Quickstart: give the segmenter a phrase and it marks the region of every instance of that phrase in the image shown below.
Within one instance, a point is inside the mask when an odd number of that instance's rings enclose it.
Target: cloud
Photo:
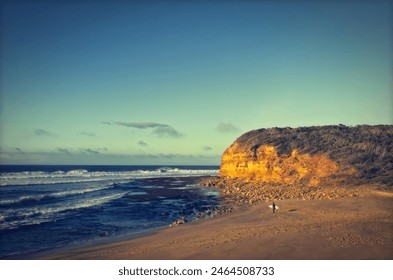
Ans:
[[[145,164],[191,164],[196,165],[200,164],[202,165],[206,164],[211,165],[218,165],[220,161],[221,155],[215,155],[193,154],[166,153],[159,153],[153,154],[147,153],[138,154],[130,155],[130,157],[137,160],[137,162],[141,162]]]
[[[122,123],[118,122],[117,124],[122,125],[127,127],[131,127],[140,129],[155,128],[161,128],[170,127],[169,125],[157,123],[151,122],[140,122]]]
[[[151,128],[166,127],[170,127],[169,125],[151,122],[103,122],[103,124],[112,125],[116,125],[123,126],[131,128],[144,129]]]
[[[179,133],[178,131],[173,128],[169,126],[167,127],[158,127],[154,129],[152,133],[157,135],[160,137],[164,137],[168,136],[169,137],[178,138],[183,137],[183,134]]]
[[[98,150],[94,150],[89,148],[85,149],[81,149],[79,150],[83,153],[92,154],[96,155],[101,154]]]
[[[204,151],[211,151],[213,148],[209,146],[204,146],[202,147]]]
[[[143,146],[147,146],[149,145],[145,142],[141,140],[142,141],[138,141],[138,145]]]
[[[220,161],[221,155],[215,154],[210,155],[204,154],[191,154],[169,153],[148,153],[141,151],[138,153],[112,153],[100,152],[106,148],[83,148],[75,150],[64,148],[60,148],[50,151],[25,151],[21,153],[13,149],[5,151],[4,149],[0,149],[0,159],[3,164],[87,164],[100,164],[104,165],[117,164],[122,164],[171,165],[219,165]]]
[[[152,134],[155,134],[160,137],[166,137],[179,138],[185,135],[179,132],[171,126],[167,124],[164,124],[152,122],[102,122],[103,124],[108,125],[117,125],[126,127],[130,128],[143,129],[153,129]]]
[[[221,123],[217,126],[216,130],[221,133],[234,133],[239,131],[239,129],[235,126],[232,124],[228,122],[229,123]]]
[[[72,154],[68,149],[64,148],[57,148],[57,150],[56,151],[63,154],[71,155]]]
[[[53,137],[57,137],[56,134],[53,133],[49,131],[42,129],[35,129],[34,132],[35,135],[38,136],[44,136]]]
[[[152,154],[143,152],[142,154],[135,154],[131,156],[134,157],[148,159],[181,159],[186,158],[191,159],[195,157],[197,155],[188,155],[176,153],[160,153]]]

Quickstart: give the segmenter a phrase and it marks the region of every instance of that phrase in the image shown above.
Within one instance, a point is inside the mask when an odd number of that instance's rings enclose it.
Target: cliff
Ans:
[[[300,184],[310,186],[329,184],[345,183],[358,184],[371,182],[387,185],[393,185],[393,125],[383,125],[371,126],[365,125],[350,127],[340,125],[336,126],[305,127],[295,128],[281,128],[261,129],[248,132],[241,136],[223,153],[219,177],[243,179],[243,181],[254,182],[288,184]]]

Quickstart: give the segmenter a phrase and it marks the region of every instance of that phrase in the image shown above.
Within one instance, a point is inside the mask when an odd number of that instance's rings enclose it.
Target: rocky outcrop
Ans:
[[[247,181],[232,178],[214,177],[209,178],[204,178],[200,183],[201,185],[210,187],[219,190],[222,198],[223,198],[222,204],[226,206],[226,209],[232,208],[236,206],[247,206],[264,201],[265,202],[269,202],[288,199],[310,200],[323,199],[334,199],[348,197],[360,196],[371,191],[388,191],[392,187],[384,186],[375,186],[363,185],[359,186],[345,185],[335,186],[331,185],[315,186],[309,186],[293,184],[281,185],[282,184],[263,183],[263,184],[253,181],[245,182]]]
[[[333,184],[351,181],[360,183],[369,182],[380,183],[393,186],[393,125],[388,125],[347,127],[343,125],[333,126],[263,129],[251,131],[239,137],[223,154],[220,170],[220,177],[229,178],[237,178],[247,182],[255,182],[289,184],[300,184],[310,186]]]

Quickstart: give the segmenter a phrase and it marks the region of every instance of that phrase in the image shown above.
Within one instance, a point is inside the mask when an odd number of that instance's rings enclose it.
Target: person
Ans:
[[[273,214],[275,214],[276,208],[276,206],[274,202],[273,202],[272,206]]]

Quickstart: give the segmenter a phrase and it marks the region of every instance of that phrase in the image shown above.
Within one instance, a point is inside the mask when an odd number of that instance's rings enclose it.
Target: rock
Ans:
[[[186,217],[183,217],[179,218],[180,219],[174,221],[173,223],[169,225],[169,227],[173,227],[181,224],[185,224],[187,222],[185,218]]]
[[[287,185],[291,184],[311,186],[320,186],[327,183],[331,185],[335,182],[350,181],[365,179],[369,181],[378,182],[387,178],[391,178],[390,185],[393,181],[393,141],[393,125],[388,125],[347,127],[342,125],[336,126],[307,127],[293,128],[278,128],[254,130],[242,135],[223,153],[219,176],[226,178],[239,179],[249,182],[276,183]],[[234,184],[234,191],[239,191],[239,186]]]

